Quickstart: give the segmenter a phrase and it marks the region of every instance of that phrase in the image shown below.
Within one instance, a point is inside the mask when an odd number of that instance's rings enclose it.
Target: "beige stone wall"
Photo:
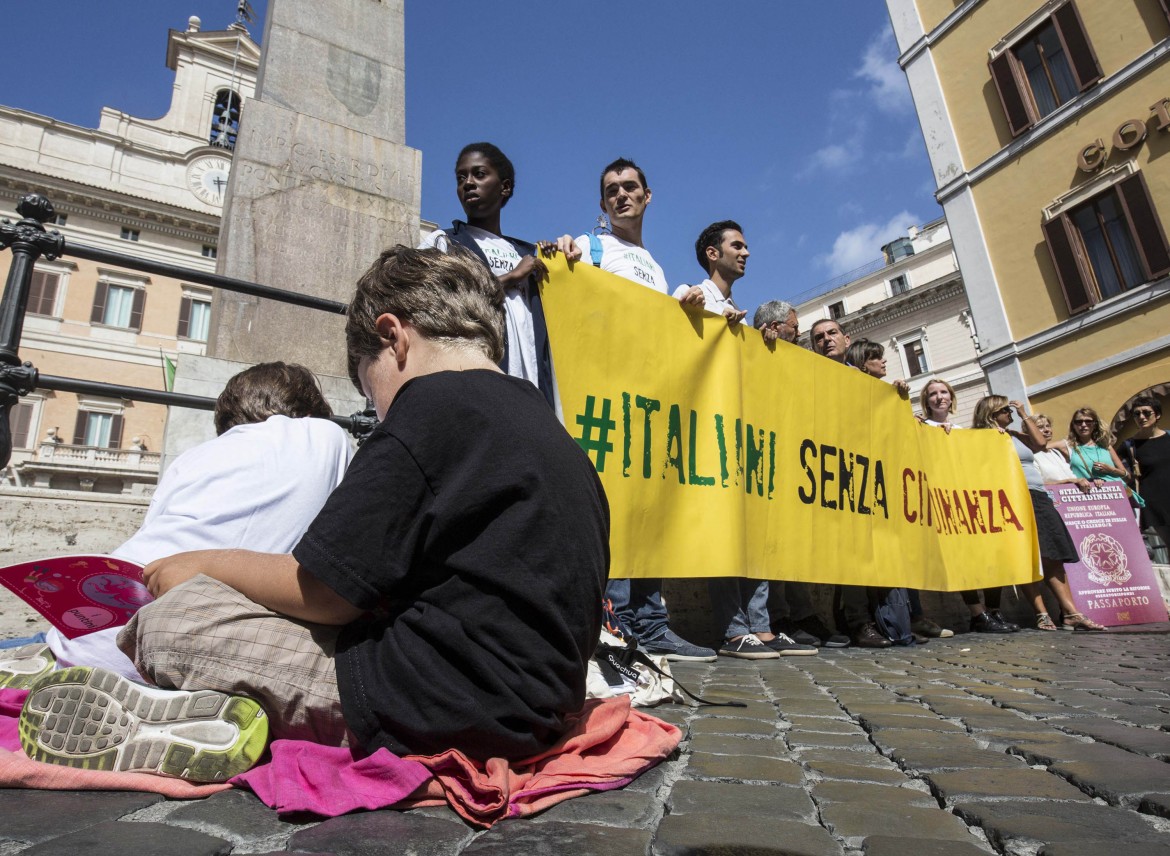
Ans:
[[[11,489],[5,491],[3,497],[4,514],[0,526],[0,565],[9,565],[51,555],[106,553],[114,549],[135,532],[143,520],[148,503],[144,498],[95,495],[80,499],[75,492]]]

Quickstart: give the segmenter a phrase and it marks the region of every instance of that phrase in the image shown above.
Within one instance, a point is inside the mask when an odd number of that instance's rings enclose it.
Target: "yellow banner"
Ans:
[[[548,261],[550,279],[542,293],[566,427],[593,461],[606,490],[611,510],[612,575],[635,577],[747,577],[951,591],[1013,584],[1038,578],[1038,552],[1033,511],[1020,464],[1008,437],[991,430],[944,431],[918,424],[909,405],[887,384],[788,343],[766,344],[756,330],[705,312],[683,310],[677,301],[581,262],[571,267],[559,256]]]

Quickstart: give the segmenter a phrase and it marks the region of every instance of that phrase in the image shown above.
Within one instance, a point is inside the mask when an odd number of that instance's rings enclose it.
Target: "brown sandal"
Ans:
[[[1046,631],[1055,631],[1057,628],[1048,613],[1042,612],[1037,615],[1035,625],[1037,630]]]
[[[1089,619],[1082,614],[1078,613],[1071,613],[1062,616],[1062,629],[1067,630],[1094,631],[1106,631],[1105,627]]]

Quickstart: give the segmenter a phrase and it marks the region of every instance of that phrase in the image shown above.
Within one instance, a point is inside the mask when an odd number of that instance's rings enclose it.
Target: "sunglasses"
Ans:
[[[1135,418],[1146,419],[1153,418],[1156,412],[1152,409],[1138,409],[1133,411],[1133,415]]]
[[[996,416],[1004,414],[1010,414],[1013,409],[1009,406],[1005,406],[993,412],[992,416]]]
[[[1096,420],[1092,419],[1074,419],[1072,424],[1085,425],[1092,425],[1096,424]]]

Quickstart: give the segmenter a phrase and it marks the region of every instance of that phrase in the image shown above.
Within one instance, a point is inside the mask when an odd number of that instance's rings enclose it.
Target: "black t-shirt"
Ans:
[[[453,747],[477,759],[499,756],[516,759],[544,750],[562,734],[564,717],[584,704],[586,665],[599,637],[601,597],[608,573],[608,506],[596,471],[531,383],[491,371],[440,372],[413,379],[399,391],[385,419],[358,451],[346,475],[294,551],[298,563],[349,602],[374,614],[342,629],[335,658],[345,721],[368,752],[382,746],[398,753],[433,754]]]

